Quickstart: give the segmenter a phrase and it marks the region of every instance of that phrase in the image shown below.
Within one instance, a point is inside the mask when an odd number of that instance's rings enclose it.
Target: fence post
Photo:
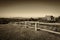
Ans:
[[[25,29],[27,26],[27,21],[25,21]]]
[[[37,23],[35,23],[35,31],[37,31]]]

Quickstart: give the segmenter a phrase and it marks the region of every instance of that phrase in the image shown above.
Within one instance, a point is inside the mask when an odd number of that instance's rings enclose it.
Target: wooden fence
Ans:
[[[34,31],[40,30],[49,32],[57,34],[60,34],[60,23],[46,23],[35,21],[25,21],[21,22],[18,22],[16,23],[20,26],[22,26],[26,28],[34,28],[36,30]]]

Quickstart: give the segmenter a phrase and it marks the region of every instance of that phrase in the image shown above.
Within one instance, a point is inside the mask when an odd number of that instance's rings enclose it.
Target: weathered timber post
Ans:
[[[35,23],[35,31],[37,31],[37,23]]]
[[[27,21],[25,21],[25,29],[27,26]]]

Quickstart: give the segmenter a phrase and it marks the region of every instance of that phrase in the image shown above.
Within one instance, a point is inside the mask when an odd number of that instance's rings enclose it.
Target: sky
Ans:
[[[51,15],[56,16],[54,17],[60,16],[60,2],[58,1],[1,1],[0,4],[0,17],[43,17],[47,15]]]

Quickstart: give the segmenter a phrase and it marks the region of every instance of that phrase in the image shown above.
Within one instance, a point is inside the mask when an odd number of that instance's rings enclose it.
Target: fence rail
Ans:
[[[60,34],[60,23],[46,23],[35,21],[25,21],[21,22],[18,22],[19,25],[21,26],[21,25],[25,27],[26,28],[34,28],[36,32],[37,30],[38,29],[39,29],[43,31],[52,32],[50,33]],[[47,27],[47,25],[48,25],[48,26]],[[57,30],[58,30],[58,31],[57,32]]]

